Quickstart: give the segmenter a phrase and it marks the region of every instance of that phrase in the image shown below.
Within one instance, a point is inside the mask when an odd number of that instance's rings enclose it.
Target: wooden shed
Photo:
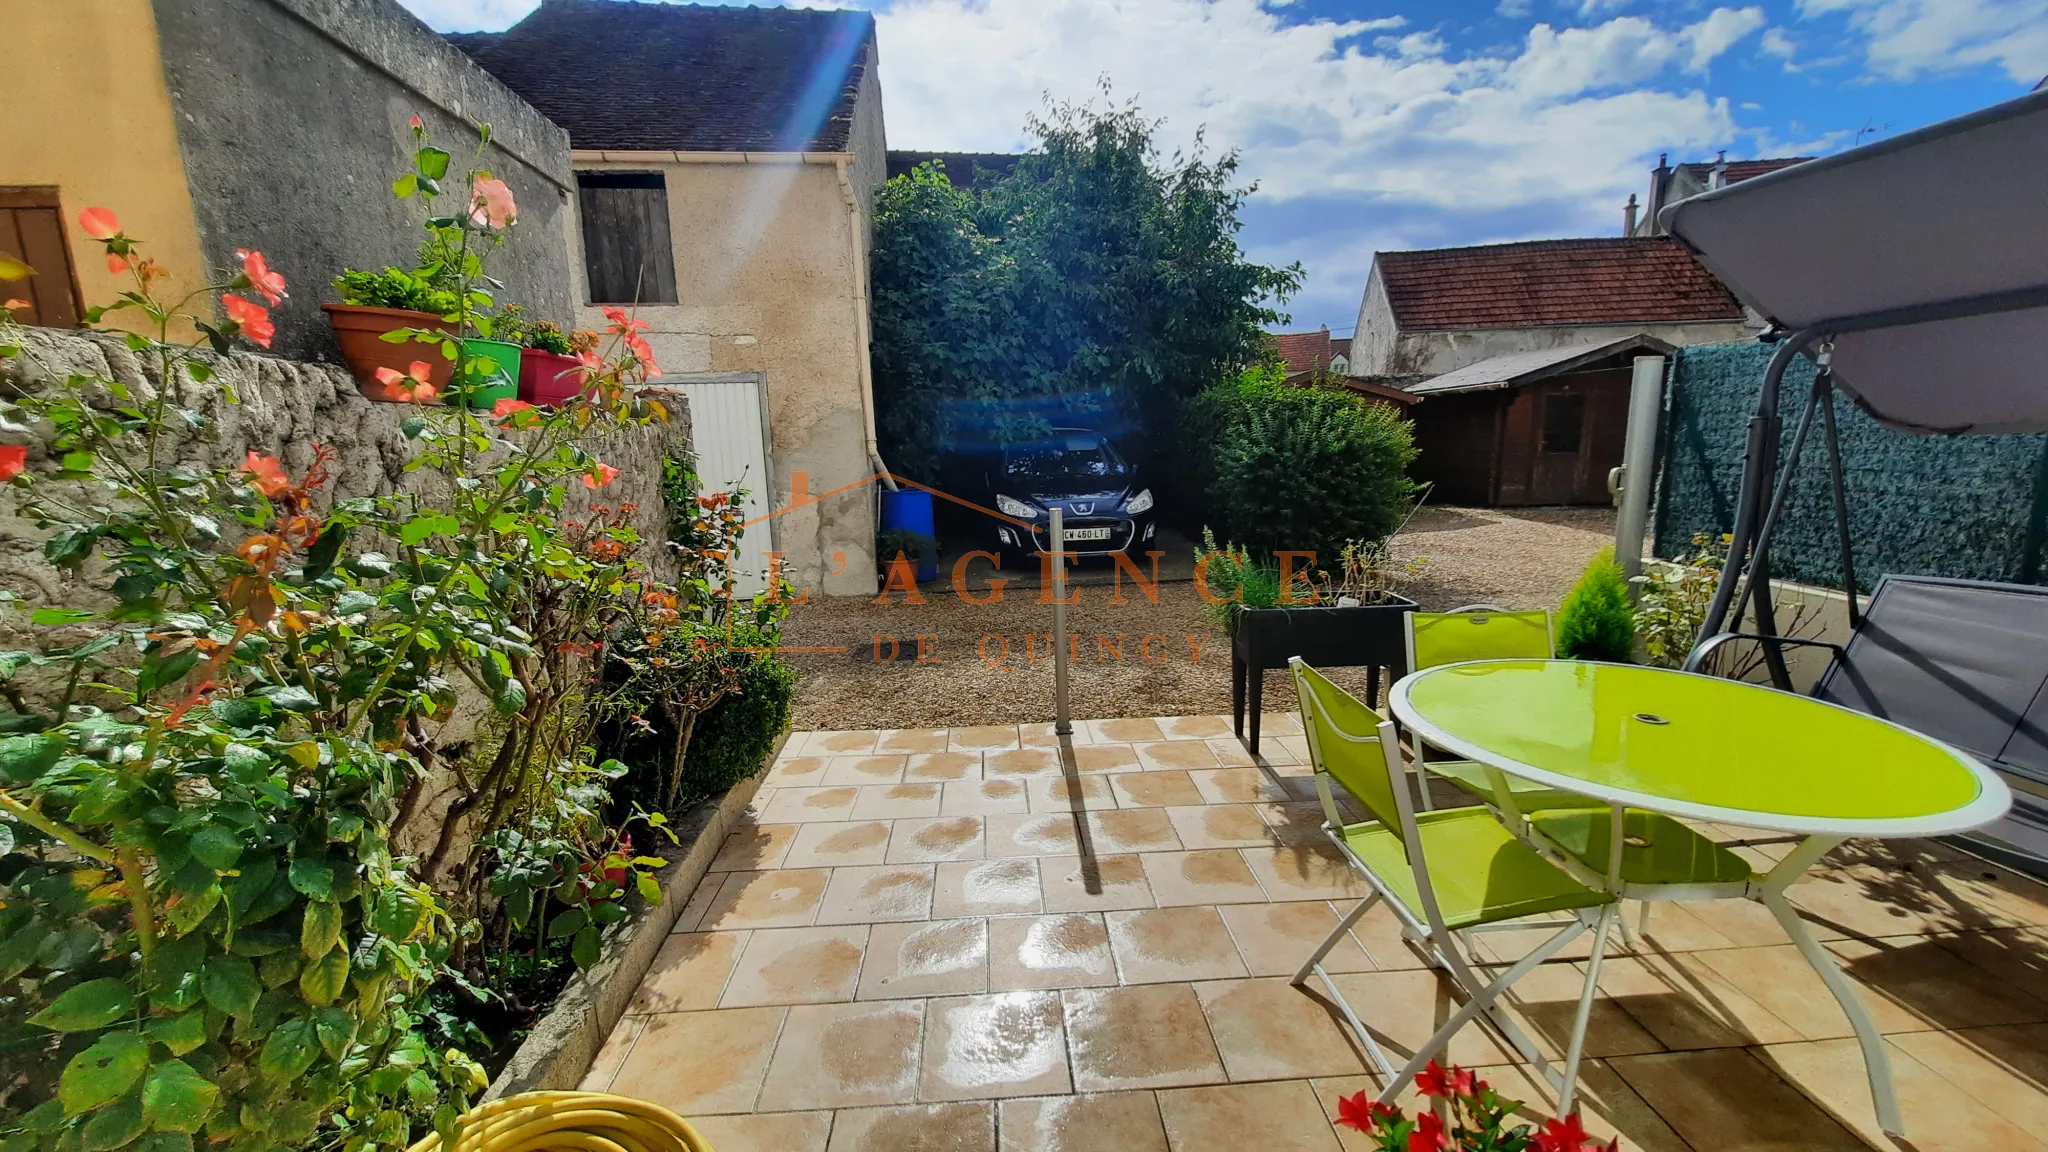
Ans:
[[[1406,387],[1423,400],[1410,409],[1419,455],[1411,474],[1433,484],[1432,501],[1485,506],[1607,504],[1607,474],[1622,463],[1634,358],[1645,355],[1668,355],[1672,346],[1645,334],[1606,342],[1508,354],[1488,359]]]

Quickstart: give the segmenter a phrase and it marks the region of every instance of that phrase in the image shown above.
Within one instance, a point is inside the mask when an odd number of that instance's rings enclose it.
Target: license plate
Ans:
[[[1111,529],[1106,526],[1096,528],[1081,528],[1064,530],[1065,538],[1072,541],[1105,541],[1111,538]]]

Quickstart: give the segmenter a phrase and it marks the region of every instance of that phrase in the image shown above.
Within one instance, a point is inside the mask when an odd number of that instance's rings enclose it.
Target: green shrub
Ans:
[[[1560,658],[1624,662],[1634,662],[1634,620],[1626,579],[1609,546],[1596,555],[1560,606],[1557,624],[1557,648]]]
[[[1292,386],[1283,382],[1278,366],[1261,366],[1195,400],[1187,420],[1186,443],[1210,445],[1199,479],[1210,520],[1223,536],[1263,556],[1282,550],[1314,551],[1320,564],[1332,565],[1346,540],[1382,540],[1398,527],[1415,490],[1405,471],[1416,455],[1410,425],[1384,405],[1343,391]]]
[[[772,653],[758,653],[741,669],[738,690],[723,698],[699,719],[685,757],[684,788],[692,795],[715,795],[760,770],[778,738],[789,723],[797,673],[786,661]]]
[[[345,270],[333,284],[345,304],[367,307],[378,307],[413,310],[445,317],[461,310],[456,293],[434,286],[427,278],[392,267],[386,267],[380,273],[353,269]]]

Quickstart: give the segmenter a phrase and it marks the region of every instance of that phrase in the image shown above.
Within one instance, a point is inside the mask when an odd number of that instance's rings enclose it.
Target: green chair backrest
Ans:
[[[1455,662],[1491,659],[1548,659],[1555,655],[1549,611],[1507,611],[1484,606],[1475,606],[1442,613],[1415,612],[1407,615],[1409,668],[1411,672]]]
[[[1396,795],[1377,733],[1382,717],[1296,657],[1289,660],[1314,767],[1327,774],[1364,806],[1372,817],[1391,829],[1401,828]]]

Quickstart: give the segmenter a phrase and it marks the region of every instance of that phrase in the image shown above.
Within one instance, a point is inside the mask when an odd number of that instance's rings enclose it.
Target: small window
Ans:
[[[673,303],[678,300],[664,176],[660,173],[608,172],[578,172],[577,177],[589,303],[602,304]]]
[[[0,282],[0,297],[24,299],[29,307],[14,310],[13,318],[22,324],[66,328],[77,327],[80,319],[76,286],[56,188],[0,187],[0,256],[12,257],[28,265],[34,272],[26,281]]]
[[[1544,399],[1541,451],[1546,453],[1575,454],[1580,450],[1585,408],[1584,396],[1576,394],[1551,394]]]

